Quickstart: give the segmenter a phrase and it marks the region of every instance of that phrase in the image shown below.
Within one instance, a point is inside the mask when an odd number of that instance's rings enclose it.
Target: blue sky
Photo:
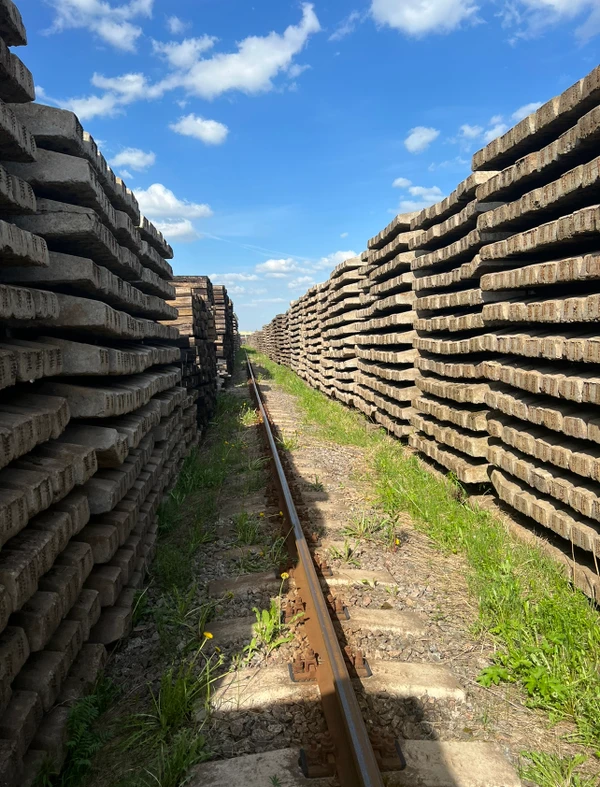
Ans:
[[[259,328],[315,282],[325,280],[334,264],[356,252],[398,212],[416,209],[441,199],[470,171],[470,154],[533,109],[586,74],[598,63],[600,0],[314,0],[132,0],[120,3],[97,0],[24,0],[18,3],[28,31],[29,45],[16,51],[34,74],[40,101],[74,109],[116,170],[136,192],[143,211],[163,230],[174,246],[176,274],[206,274],[229,287],[243,330]]]

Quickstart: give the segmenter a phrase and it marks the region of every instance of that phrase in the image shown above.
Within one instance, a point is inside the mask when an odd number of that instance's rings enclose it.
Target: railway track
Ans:
[[[328,538],[319,538],[351,502],[338,493],[322,494],[302,476],[304,469],[281,448],[295,423],[295,417],[266,385],[261,386],[248,359],[248,384],[259,415],[261,437],[270,469],[268,496],[273,510],[279,507],[278,518],[287,551],[281,558],[279,577],[276,572],[240,574],[211,583],[209,593],[216,598],[258,593],[277,597],[282,621],[294,635],[283,650],[289,661],[267,659],[250,667],[241,663],[217,683],[212,703],[218,717],[234,720],[229,727],[238,732],[241,751],[252,727],[252,715],[268,707],[290,726],[302,733],[301,745],[270,749],[268,742],[258,753],[239,754],[234,740],[222,759],[197,766],[190,782],[194,787],[229,787],[230,783],[262,787],[295,787],[302,784],[374,787],[389,785],[428,787],[518,787],[520,780],[498,745],[480,741],[446,740],[439,734],[445,723],[431,724],[424,709],[430,708],[438,720],[448,715],[447,730],[458,729],[466,691],[447,668],[437,664],[382,658],[380,651],[363,653],[359,643],[374,632],[384,633],[397,642],[426,636],[426,627],[415,613],[400,612],[381,600],[396,583],[390,572],[348,567],[331,570],[325,557]],[[224,645],[251,638],[256,618],[245,616],[211,623],[214,640]],[[356,603],[356,589],[367,587],[375,602],[370,610]],[[307,723],[295,725],[294,713],[306,714]],[[411,726],[411,714],[420,722]]]

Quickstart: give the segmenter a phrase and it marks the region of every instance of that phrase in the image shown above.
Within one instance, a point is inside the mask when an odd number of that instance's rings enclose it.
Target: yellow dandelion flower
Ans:
[[[397,538],[395,539],[395,543],[397,546],[400,545],[400,540],[401,539]]]
[[[284,572],[280,575],[283,580],[284,580],[289,578],[289,574],[288,572]]]
[[[279,511],[279,516],[281,517],[285,516],[284,515],[282,511]]]
[[[259,517],[263,517],[265,516],[264,512],[260,512],[259,515]]]
[[[211,639],[213,638],[213,634],[209,632],[203,632],[203,636],[207,639]]]

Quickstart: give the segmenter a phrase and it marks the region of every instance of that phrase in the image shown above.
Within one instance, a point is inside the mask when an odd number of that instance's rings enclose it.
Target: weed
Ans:
[[[360,567],[360,562],[354,555],[354,550],[349,544],[348,540],[345,540],[342,550],[332,545],[328,550],[329,556],[332,560],[338,560],[345,564]]]
[[[598,787],[596,778],[583,775],[580,771],[581,766],[587,761],[586,755],[578,755],[562,758],[557,755],[538,752],[522,752],[522,756],[528,761],[520,766],[520,776],[533,782],[541,787]]]
[[[343,528],[343,534],[358,540],[375,541],[386,543],[391,547],[395,542],[396,525],[393,517],[375,513],[368,514],[364,512],[354,518],[350,523]]]
[[[92,693],[78,700],[71,709],[68,720],[67,758],[61,772],[57,774],[50,761],[45,761],[37,778],[36,787],[78,787],[83,784],[92,767],[92,759],[108,739],[108,733],[98,731],[98,721],[113,703],[118,694],[116,686],[102,677],[96,684]]]
[[[206,638],[191,661],[181,663],[177,668],[171,667],[163,673],[158,691],[156,695],[149,686],[151,705],[149,712],[133,714],[128,721],[129,734],[124,745],[126,749],[135,749],[141,745],[152,746],[170,742],[171,738],[182,728],[192,723],[194,714],[198,707],[207,706],[210,696],[211,684],[219,677],[216,673],[222,662],[222,657],[214,655],[206,658],[201,654]]]
[[[326,489],[325,488],[323,484],[319,479],[318,475],[315,475],[315,479],[314,482],[309,483],[309,488],[314,491],[317,492],[322,492]]]
[[[239,418],[239,422],[242,426],[246,427],[255,426],[258,422],[258,412],[254,408],[250,408],[246,403],[244,403]]]
[[[298,613],[287,623],[282,622],[282,596],[283,586],[289,575],[284,571],[281,575],[282,580],[277,598],[272,599],[268,610],[260,610],[256,607],[252,608],[256,618],[256,622],[253,626],[253,636],[250,643],[243,649],[249,659],[257,652],[263,650],[267,655],[285,643],[292,641],[294,634],[290,627],[301,617],[303,613]]]
[[[206,740],[197,730],[184,728],[174,736],[170,745],[161,742],[157,761],[151,769],[146,770],[141,783],[145,787],[183,787],[190,779],[186,777],[191,767],[210,758],[211,753],[207,746]]]
[[[291,452],[299,448],[300,446],[300,442],[297,433],[287,435],[283,433],[278,437],[276,437],[276,442],[284,451]]]
[[[399,586],[395,585],[393,586],[384,586],[384,589],[386,593],[394,598],[396,598],[400,595],[400,590]]]
[[[236,562],[237,569],[240,574],[249,573],[255,573],[267,571],[272,568],[278,569],[285,561],[287,557],[287,552],[285,544],[285,538],[279,536],[270,546],[259,553],[250,552],[243,555]]]
[[[148,611],[148,595],[147,597],[148,586],[141,590],[137,590],[134,595],[134,600],[132,612],[132,627],[135,627],[144,617]]]
[[[244,511],[232,517],[236,534],[236,543],[243,545],[252,545],[260,543],[262,534],[259,518],[254,515]]]
[[[279,778],[275,775],[271,775],[269,779],[270,783],[273,787],[281,787],[281,782]]]

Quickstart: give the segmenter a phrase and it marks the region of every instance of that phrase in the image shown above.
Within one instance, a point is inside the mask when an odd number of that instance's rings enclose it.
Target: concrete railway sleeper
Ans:
[[[319,786],[397,785],[403,787],[518,787],[521,782],[499,746],[491,742],[466,740],[451,732],[466,723],[462,719],[467,694],[452,672],[440,664],[381,657],[380,649],[361,646],[374,633],[384,633],[398,643],[432,637],[425,621],[413,612],[399,611],[384,601],[368,609],[354,602],[355,588],[366,585],[373,599],[393,591],[395,579],[388,571],[353,568],[351,562],[336,570],[327,565],[329,541],[317,523],[328,523],[348,513],[353,504],[319,492],[323,487],[317,477],[313,484],[306,484],[306,468],[294,465],[285,449],[286,437],[296,427],[296,418],[267,385],[261,386],[248,360],[248,383],[259,414],[264,453],[270,461],[269,503],[279,506],[279,518],[288,551],[279,564],[281,581],[274,571],[266,574],[245,574],[211,583],[210,594],[215,597],[245,593],[259,588],[271,595],[279,590],[281,623],[287,623],[294,639],[286,645],[287,661],[266,659],[258,666],[233,670],[217,683],[211,702],[216,713],[238,720],[240,713],[260,715],[262,708],[277,709],[283,721],[286,717],[281,708],[321,707],[317,721],[295,728],[303,731],[302,744],[243,754],[248,723],[238,725],[239,743],[220,753],[227,758],[204,763],[194,769],[191,784],[195,787],[228,787],[232,782],[250,785]],[[227,648],[227,643],[251,638],[256,626],[252,617],[218,620],[209,625],[215,641]],[[428,725],[426,707],[434,708],[433,714],[448,715],[448,739]],[[422,721],[399,721],[404,716]]]

